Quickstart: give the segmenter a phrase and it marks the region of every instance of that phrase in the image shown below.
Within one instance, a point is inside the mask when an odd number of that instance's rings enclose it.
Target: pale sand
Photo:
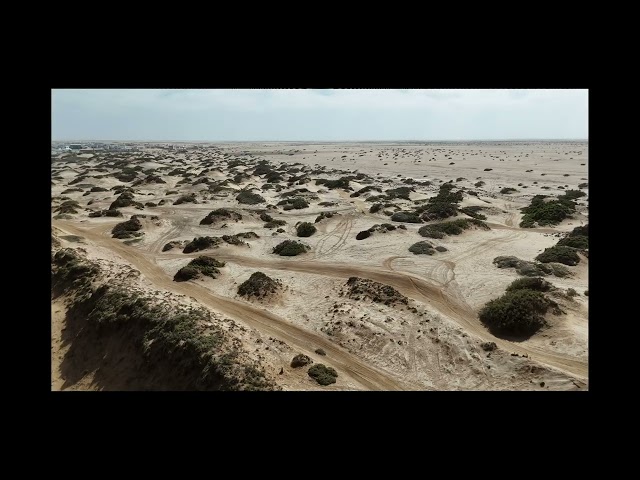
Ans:
[[[188,292],[187,286],[201,285],[197,298],[203,304],[207,289],[221,297],[234,299],[240,304],[253,304],[275,315],[276,321],[297,328],[282,334],[246,320],[234,305],[211,301],[208,306],[250,327],[240,339],[270,368],[284,389],[345,389],[392,388],[392,384],[373,377],[379,375],[403,389],[588,389],[588,298],[582,294],[588,287],[588,259],[583,257],[570,278],[546,278],[561,289],[572,287],[580,294],[574,300],[556,299],[568,314],[548,317],[549,326],[525,342],[512,343],[494,338],[477,320],[477,311],[489,300],[500,296],[508,284],[518,277],[513,269],[497,269],[491,262],[498,255],[512,255],[528,261],[559,240],[552,232],[566,232],[588,221],[588,196],[578,200],[578,213],[554,228],[518,229],[522,208],[534,194],[558,195],[564,192],[556,187],[578,188],[578,184],[588,182],[588,144],[584,142],[500,143],[412,145],[408,144],[224,144],[222,150],[238,158],[253,156],[274,163],[297,163],[361,172],[379,179],[393,179],[383,189],[404,185],[396,175],[434,182],[430,187],[417,186],[411,200],[434,196],[442,179],[479,192],[479,197],[466,196],[461,205],[480,205],[494,208],[487,215],[491,231],[473,230],[432,242],[449,250],[432,256],[410,254],[408,246],[423,239],[417,232],[421,224],[405,224],[407,228],[357,241],[355,235],[377,223],[393,223],[381,212],[368,214],[371,202],[349,197],[349,192],[329,190],[312,182],[291,187],[323,192],[307,209],[270,213],[275,218],[286,219],[285,233],[273,236],[256,214],[249,213],[257,206],[238,205],[233,196],[211,196],[207,203],[170,205],[179,195],[165,195],[166,190],[179,190],[180,194],[206,191],[206,185],[177,185],[181,177],[160,175],[168,184],[140,185],[135,199],[143,203],[167,198],[168,204],[142,211],[131,208],[120,209],[125,215],[142,214],[159,216],[160,222],[144,219],[144,240],[118,250],[121,241],[109,239],[108,230],[124,219],[88,218],[83,211],[71,221],[54,220],[52,225],[87,238],[83,246],[91,256],[118,263],[149,262],[165,274],[149,271],[152,287]],[[354,301],[337,295],[347,278],[353,274],[390,284],[409,297],[421,315],[383,305]],[[185,256],[178,248],[162,253],[163,244],[173,240],[191,240],[196,236],[229,234],[253,230],[262,237],[248,242],[251,248],[229,246]],[[257,269],[284,282],[285,292],[269,303],[249,302],[237,296],[237,286]],[[272,248],[284,239],[295,239],[295,222],[313,221],[322,210],[340,213],[315,225],[320,230],[311,237],[299,239],[313,248],[309,253],[292,259],[271,255]],[[193,256],[204,254],[228,261],[220,278],[177,284],[171,277]],[[300,351],[339,370],[338,382],[330,387],[319,387],[301,371],[288,367],[292,357]],[[222,228],[197,224],[210,211],[223,206],[241,211],[244,220]],[[52,171],[65,179],[52,186],[52,197],[59,196],[73,177],[99,162],[94,159],[82,164],[53,164]],[[110,192],[64,194],[82,205],[93,199],[92,209],[107,208],[116,197]],[[148,149],[156,158],[146,160],[145,169],[165,164],[161,157],[190,158],[188,164],[197,165],[198,156],[220,157],[205,153],[170,154],[165,151]],[[314,340],[336,344],[335,358],[315,355]],[[82,182],[109,188],[123,183],[113,178],[88,178]],[[479,346],[483,341],[496,341],[501,348],[489,357]],[[272,205],[282,199],[272,189],[259,193]],[[235,188],[253,184],[260,187],[265,181],[257,176]],[[515,187],[519,193],[505,195],[498,192],[504,187]],[[337,178],[343,174],[320,173],[311,178]],[[214,171],[206,175],[213,179],[225,179],[226,174]],[[336,207],[319,207],[318,201],[337,201]],[[529,358],[510,356],[511,352],[526,353]],[[479,179],[487,183],[478,189],[473,186]],[[367,185],[352,181],[354,190]],[[79,246],[62,240],[64,246]],[[340,313],[333,317],[335,303]],[[282,366],[286,374],[276,375]],[[409,206],[410,201],[395,202]]]

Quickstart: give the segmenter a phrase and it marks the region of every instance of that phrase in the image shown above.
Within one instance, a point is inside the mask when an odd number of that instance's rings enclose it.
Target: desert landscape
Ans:
[[[403,142],[337,143],[271,142],[213,143],[128,142],[134,150],[52,153],[51,174],[52,258],[51,390],[588,390],[588,141],[487,141],[483,142]]]

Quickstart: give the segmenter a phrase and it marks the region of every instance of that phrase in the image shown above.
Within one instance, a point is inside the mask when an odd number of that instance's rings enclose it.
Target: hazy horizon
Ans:
[[[102,141],[187,143],[292,142],[318,143],[381,142],[564,141],[588,141],[588,90],[580,89],[555,90],[545,89],[414,90],[300,89],[292,90],[218,89],[214,90],[98,89],[52,89],[52,141]]]

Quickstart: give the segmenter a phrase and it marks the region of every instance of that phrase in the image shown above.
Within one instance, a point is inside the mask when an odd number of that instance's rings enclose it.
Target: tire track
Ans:
[[[241,323],[257,329],[268,335],[274,336],[304,351],[312,351],[320,346],[328,353],[322,360],[341,371],[367,389],[376,390],[394,390],[421,389],[422,387],[406,382],[401,385],[389,373],[366,364],[339,346],[317,334],[299,327],[268,311],[240,301],[216,295],[206,288],[194,282],[175,283],[158,265],[146,257],[156,258],[155,255],[126,246],[118,240],[109,238],[102,234],[105,227],[101,226],[97,229],[83,229],[66,222],[53,220],[53,224],[65,232],[83,236],[95,244],[108,249],[121,257],[142,273],[146,279],[159,288],[194,298],[201,303]]]

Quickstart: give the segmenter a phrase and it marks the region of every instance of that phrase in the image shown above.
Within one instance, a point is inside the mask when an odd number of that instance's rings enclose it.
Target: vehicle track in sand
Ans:
[[[339,263],[317,262],[313,260],[248,258],[218,250],[215,255],[217,259],[255,268],[267,268],[343,278],[347,279],[353,276],[370,279],[394,287],[405,296],[432,306],[445,316],[456,322],[471,334],[485,341],[493,341],[506,351],[522,355],[527,354],[529,358],[556,369],[584,378],[588,375],[587,361],[550,352],[522,343],[501,339],[494,336],[481,324],[475,311],[462,299],[450,293],[441,285],[434,285],[431,281],[408,274],[396,271],[382,270],[379,267]],[[182,257],[197,256],[199,254],[165,254],[166,257]]]
[[[143,276],[155,286],[161,289],[194,298],[201,303],[220,313],[269,335],[274,336],[303,351],[311,352],[320,347],[327,352],[324,362],[333,366],[362,386],[371,390],[412,390],[425,388],[409,382],[398,383],[389,373],[364,363],[358,358],[332,342],[313,332],[305,330],[266,310],[247,303],[216,295],[206,288],[194,282],[174,282],[164,270],[153,262],[156,254],[135,249],[105,235],[112,225],[103,225],[93,228],[82,228],[67,222],[54,220],[53,225],[67,233],[82,236],[99,246],[105,248],[118,255],[140,271]]]

